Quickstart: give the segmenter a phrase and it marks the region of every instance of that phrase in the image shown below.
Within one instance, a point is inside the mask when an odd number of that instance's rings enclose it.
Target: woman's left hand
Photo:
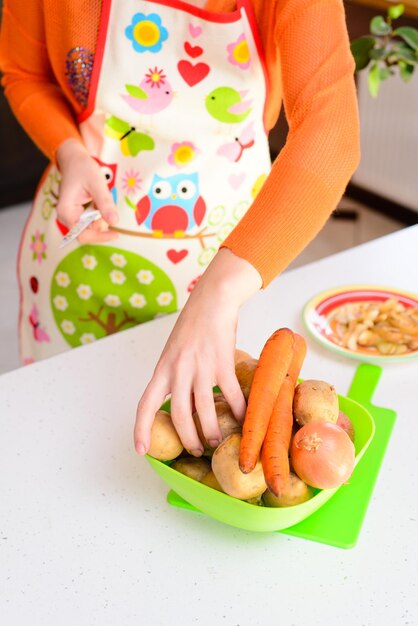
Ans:
[[[192,416],[193,402],[200,419],[204,436],[212,447],[216,447],[221,439],[213,398],[213,385],[219,386],[238,421],[243,422],[246,408],[245,400],[235,374],[234,357],[237,323],[240,306],[261,287],[261,276],[251,264],[233,254],[230,250],[223,248],[217,254],[192,292],[171,333],[155,369],[154,373],[138,404],[134,436],[136,450],[141,456],[149,450],[151,429],[156,413],[168,394],[171,394],[171,414],[174,425],[185,448],[195,456],[200,456],[203,451]]]

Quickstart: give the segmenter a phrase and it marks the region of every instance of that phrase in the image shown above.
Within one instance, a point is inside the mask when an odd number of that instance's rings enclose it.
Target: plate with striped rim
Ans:
[[[376,363],[405,361],[418,357],[418,295],[392,287],[376,285],[348,285],[325,290],[308,301],[303,310],[302,317],[306,329],[317,342],[332,351],[354,359]],[[377,344],[363,345],[375,340]]]

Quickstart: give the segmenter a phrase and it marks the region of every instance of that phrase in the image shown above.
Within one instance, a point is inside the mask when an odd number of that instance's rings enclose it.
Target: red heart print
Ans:
[[[185,50],[188,55],[192,58],[196,58],[202,55],[203,54],[203,50],[204,49],[199,46],[192,46],[189,42],[185,42],[184,47]]]
[[[176,264],[178,263],[188,255],[188,251],[187,249],[179,250],[171,249],[166,252],[168,258],[172,263]]]
[[[194,65],[187,60],[180,60],[177,65],[180,74],[185,81],[189,86],[193,86],[200,82],[209,74],[210,68],[206,63],[198,63]]]

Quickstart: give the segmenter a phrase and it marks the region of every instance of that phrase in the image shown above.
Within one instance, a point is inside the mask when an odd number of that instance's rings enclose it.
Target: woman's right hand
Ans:
[[[116,225],[118,218],[117,208],[114,203],[105,178],[99,164],[89,154],[81,142],[71,138],[63,142],[58,148],[56,157],[61,176],[59,199],[57,206],[57,212],[58,220],[70,229],[77,223],[87,203],[92,202],[94,208],[100,211],[103,219],[95,221],[79,235],[78,240],[83,243],[101,243],[110,241],[118,237],[117,233],[109,230],[109,225]]]

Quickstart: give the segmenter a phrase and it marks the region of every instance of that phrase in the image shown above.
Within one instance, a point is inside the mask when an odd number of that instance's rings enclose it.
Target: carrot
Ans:
[[[298,379],[302,366],[304,360],[306,356],[307,348],[306,342],[304,337],[296,333],[294,335],[294,352],[293,356],[288,372],[289,375],[292,380],[294,387],[296,387]]]
[[[262,466],[267,485],[271,492],[276,496],[283,492],[289,479],[289,450],[291,439],[293,423],[293,414],[292,410],[295,387],[306,353],[306,342],[301,335],[295,334],[293,356],[285,379],[280,389],[271,415],[262,449]]]
[[[293,352],[294,334],[289,328],[281,328],[273,333],[264,346],[259,358],[251,388],[243,428],[239,459],[240,470],[245,473],[251,472],[257,463],[275,402],[290,365]]]

